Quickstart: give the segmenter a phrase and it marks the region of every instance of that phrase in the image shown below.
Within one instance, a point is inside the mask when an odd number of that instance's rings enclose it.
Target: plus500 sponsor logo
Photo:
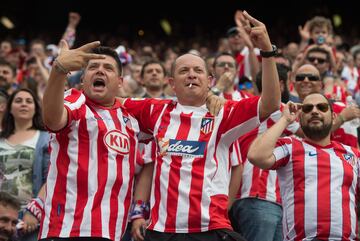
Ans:
[[[171,155],[185,156],[198,157],[203,157],[204,155],[205,148],[206,144],[206,142],[193,141],[189,141],[179,140],[170,139],[169,145],[166,152]]]

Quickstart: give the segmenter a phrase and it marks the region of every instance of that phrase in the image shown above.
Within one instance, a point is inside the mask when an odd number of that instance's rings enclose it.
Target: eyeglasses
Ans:
[[[304,81],[307,76],[308,80],[313,81],[318,81],[320,80],[319,76],[311,74],[299,74],[295,76],[295,80],[298,81]]]
[[[235,68],[235,63],[229,62],[220,62],[216,63],[216,66],[219,67],[225,67],[226,65],[230,68]]]
[[[303,104],[301,107],[303,113],[310,113],[313,109],[315,105],[316,107],[317,109],[324,113],[328,111],[329,109],[329,104],[327,103],[321,103],[314,105],[312,104]]]
[[[315,61],[316,59],[318,64],[322,64],[326,62],[326,59],[314,57],[307,57],[308,61],[310,61],[312,63],[316,62]]]

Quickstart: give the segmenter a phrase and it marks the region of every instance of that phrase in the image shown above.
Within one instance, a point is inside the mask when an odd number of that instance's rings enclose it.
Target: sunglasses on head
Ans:
[[[307,76],[308,80],[312,81],[316,81],[320,80],[319,76],[311,74],[299,74],[295,76],[295,80],[298,81],[304,81],[304,80]]]
[[[225,67],[226,65],[230,68],[235,68],[235,63],[229,62],[220,62],[216,63],[216,66],[219,67]]]
[[[329,109],[329,104],[327,103],[321,103],[314,105],[312,104],[303,104],[301,107],[303,113],[310,113],[313,109],[315,105],[316,107],[317,109],[324,113],[328,111]]]
[[[308,57],[307,59],[312,63],[316,62],[315,61],[316,59],[318,63],[321,64],[325,63],[326,61],[326,59],[314,57]]]

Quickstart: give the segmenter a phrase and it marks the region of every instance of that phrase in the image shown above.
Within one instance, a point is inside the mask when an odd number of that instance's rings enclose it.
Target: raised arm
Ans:
[[[283,132],[289,124],[296,120],[296,119],[299,114],[299,110],[297,110],[297,105],[293,104],[294,103],[289,102],[284,109],[282,117],[272,127],[256,138],[249,148],[248,157],[249,161],[254,165],[259,167],[263,169],[267,169],[271,167],[275,162],[275,158],[273,154],[275,147],[277,141]]]
[[[260,118],[263,119],[267,117],[274,112],[280,108],[281,96],[278,76],[275,61],[273,57],[266,58],[262,57],[262,84],[263,90],[261,95],[260,110]],[[251,23],[243,28],[248,32],[251,39],[255,46],[266,52],[271,52],[273,49],[265,25],[261,22],[251,16],[245,11],[243,13],[244,17]],[[253,25],[253,28],[249,25]]]
[[[54,62],[54,65],[50,73],[49,79],[43,98],[43,117],[45,125],[52,130],[55,131],[59,130],[66,126],[67,122],[67,112],[64,106],[64,89],[67,76],[70,71],[79,70],[85,66],[89,59],[94,59],[105,58],[104,56],[96,54],[87,53],[92,49],[100,45],[99,41],[86,44],[76,49],[70,50],[66,41],[62,40],[60,44],[60,54]]]

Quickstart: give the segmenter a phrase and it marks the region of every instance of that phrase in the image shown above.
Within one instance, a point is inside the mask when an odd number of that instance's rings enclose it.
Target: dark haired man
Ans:
[[[277,171],[283,204],[283,234],[284,240],[357,240],[356,198],[359,188],[359,160],[360,154],[358,149],[330,140],[331,131],[335,118],[331,103],[326,97],[318,93],[313,93],[305,97],[302,104],[289,103],[280,120],[263,134],[255,139],[248,152],[248,159],[255,165],[263,169],[272,169]],[[300,124],[305,136],[304,140],[293,137],[280,138],[281,134],[289,124],[296,120],[300,116]]]
[[[9,194],[5,192],[0,192],[0,240],[3,241],[11,241],[16,232],[16,225],[18,222],[18,213],[20,209],[20,202],[14,198],[14,197]]]
[[[48,174],[45,205],[40,234],[40,239],[51,240],[59,240],[63,238],[67,238],[72,240],[82,238],[97,240],[119,240],[124,232],[127,222],[129,208],[131,203],[133,179],[135,168],[135,159],[137,147],[137,136],[139,128],[136,120],[128,114],[115,97],[122,82],[122,66],[117,54],[111,48],[99,47],[100,42],[93,42],[69,51],[67,43],[61,40],[61,51],[54,63],[43,99],[43,109],[44,121],[48,129],[52,131],[50,167]],[[82,79],[83,91],[72,89],[64,93],[64,86],[67,74],[71,71],[78,70],[85,67]]]

